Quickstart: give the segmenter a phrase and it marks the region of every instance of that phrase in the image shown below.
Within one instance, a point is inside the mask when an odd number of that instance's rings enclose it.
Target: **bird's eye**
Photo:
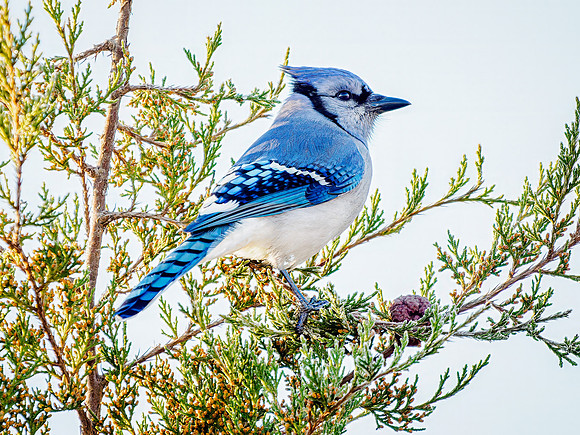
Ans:
[[[348,91],[344,90],[340,91],[334,96],[337,98],[342,101],[347,101],[351,99],[352,98],[352,94]]]

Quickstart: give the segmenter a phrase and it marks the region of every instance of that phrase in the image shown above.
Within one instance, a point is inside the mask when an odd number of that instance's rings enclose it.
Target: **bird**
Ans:
[[[122,320],[135,316],[146,307],[168,286],[200,263],[231,254],[247,259],[264,261],[280,271],[299,303],[297,331],[303,330],[309,314],[328,305],[327,301],[314,298],[308,300],[291,278],[289,271],[307,260],[349,227],[363,207],[368,195],[372,173],[372,166],[368,146],[375,122],[380,114],[411,105],[409,101],[376,93],[358,76],[346,70],[326,67],[281,66],[282,72],[290,76],[292,87],[290,95],[281,107],[270,128],[250,146],[218,183],[202,205],[196,219],[184,228],[187,238],[133,288],[115,314]]]

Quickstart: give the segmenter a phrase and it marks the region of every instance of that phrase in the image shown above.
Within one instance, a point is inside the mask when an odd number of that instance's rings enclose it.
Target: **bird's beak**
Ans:
[[[383,113],[389,111],[395,110],[412,104],[408,101],[403,99],[385,96],[378,94],[373,93],[367,100],[373,110],[379,113]]]

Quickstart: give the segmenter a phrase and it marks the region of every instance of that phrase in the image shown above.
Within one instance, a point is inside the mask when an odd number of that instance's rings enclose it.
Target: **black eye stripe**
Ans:
[[[321,97],[336,98],[342,101],[348,101],[352,99],[358,104],[362,104],[366,102],[371,94],[372,96],[372,92],[369,88],[365,87],[361,90],[360,94],[353,93],[347,90],[343,90],[339,91],[334,95],[322,94],[317,95]],[[341,98],[340,95],[343,94],[348,94],[348,98]]]
[[[352,136],[352,134],[345,129],[337,120],[338,116],[328,111],[323,101],[322,97],[331,98],[335,97],[335,95],[330,95],[318,94],[317,90],[312,85],[303,82],[295,81],[293,85],[293,92],[306,96],[310,101],[314,109],[347,133]],[[352,98],[359,104],[363,104],[371,93],[367,86],[364,86],[361,95],[352,95]],[[357,140],[361,140],[358,137],[354,136]]]
[[[333,122],[341,128],[343,128],[337,121],[337,116],[329,112],[325,107],[320,97],[317,93],[315,88],[308,84],[296,82],[294,85],[294,92],[304,95],[309,98],[313,106],[313,108]]]
[[[367,101],[368,98],[372,93],[369,88],[365,86],[362,90],[360,95],[354,95],[355,101],[357,101],[358,104],[361,104]]]

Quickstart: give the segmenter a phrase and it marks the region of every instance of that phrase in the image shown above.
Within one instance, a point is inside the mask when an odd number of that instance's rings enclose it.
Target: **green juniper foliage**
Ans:
[[[240,93],[232,82],[215,83],[212,57],[221,44],[221,27],[208,39],[203,57],[184,50],[196,82],[187,86],[169,85],[171,78],[158,78],[154,70],[135,72],[128,37],[132,0],[112,1],[119,14],[115,36],[86,51],[79,50],[81,0],[65,12],[58,0],[44,0],[44,12],[52,18],[63,48],[60,54],[40,53],[40,39],[31,32],[32,9],[1,5],[0,80],[0,133],[6,159],[0,167],[0,433],[48,434],[53,414],[66,410],[77,413],[82,434],[262,433],[267,434],[341,434],[352,421],[372,414],[378,426],[409,431],[419,428],[438,402],[458,394],[490,361],[489,357],[468,364],[454,376],[448,371],[440,375],[438,387],[419,403],[419,379],[404,375],[409,368],[442,349],[453,336],[495,341],[523,333],[545,344],[561,364],[576,365],[580,354],[579,335],[558,342],[544,335],[544,324],[566,317],[571,311],[555,312],[549,308],[556,289],[544,286],[544,275],[580,281],[579,271],[570,271],[570,253],[580,242],[580,150],[579,143],[580,103],[555,161],[541,167],[537,186],[526,180],[520,198],[508,201],[483,182],[483,156],[478,148],[472,177],[465,156],[441,199],[426,204],[427,174],[413,173],[404,205],[390,220],[382,208],[378,191],[348,231],[292,274],[302,288],[315,291],[331,305],[310,318],[302,336],[295,334],[296,313],[291,297],[279,275],[265,265],[232,257],[211,262],[180,280],[189,300],[179,307],[160,301],[167,342],[137,355],[126,335],[126,325],[113,319],[115,301],[182,239],[181,227],[193,219],[214,184],[214,169],[219,158],[230,158],[221,146],[224,135],[271,113],[284,87],[283,77],[249,93]],[[437,259],[426,267],[417,290],[431,305],[418,319],[395,323],[391,315],[392,304],[378,285],[368,292],[339,298],[332,284],[320,281],[335,272],[354,247],[380,237],[399,233],[414,217],[435,208],[463,203],[481,204],[496,209],[493,244],[485,249],[465,246],[451,232],[446,246],[436,245]],[[26,179],[38,179],[40,170],[65,193],[54,197],[49,184],[25,189]],[[227,108],[237,104],[247,111],[242,120],[229,119]],[[93,72],[97,62],[111,62],[108,78]],[[441,276],[452,276],[453,288],[437,284]],[[444,306],[440,296],[451,292],[450,304]]]

